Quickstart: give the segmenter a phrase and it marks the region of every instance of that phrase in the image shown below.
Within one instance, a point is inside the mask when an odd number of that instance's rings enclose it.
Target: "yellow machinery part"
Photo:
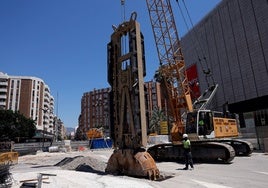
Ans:
[[[137,177],[143,177],[151,179],[151,180],[155,180],[159,178],[160,174],[159,169],[158,169],[154,160],[148,152],[144,151],[135,153],[133,149],[117,149],[119,150],[114,150],[114,151],[109,160],[107,166],[105,170],[105,172],[112,174],[122,174]]]
[[[235,119],[225,118],[213,117],[213,121],[215,136],[217,138],[233,137],[237,137],[238,135],[238,128],[237,123]]]
[[[90,139],[99,138],[103,138],[103,131],[99,129],[95,128],[92,128],[88,130],[86,134],[87,134],[87,138]]]

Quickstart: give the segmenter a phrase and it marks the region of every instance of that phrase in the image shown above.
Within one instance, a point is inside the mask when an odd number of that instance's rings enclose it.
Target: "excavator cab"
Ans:
[[[198,110],[200,111],[190,112],[187,114],[186,125],[186,133],[192,135],[194,135],[194,133],[196,137],[213,137],[213,135],[212,134],[214,129],[213,124],[213,112],[209,110]]]
[[[198,110],[200,111],[191,112],[187,114],[186,125],[186,133],[193,136],[194,135],[199,138],[217,138],[234,137],[238,136],[238,133],[237,122],[233,114],[225,114],[221,112],[219,112],[208,110]]]

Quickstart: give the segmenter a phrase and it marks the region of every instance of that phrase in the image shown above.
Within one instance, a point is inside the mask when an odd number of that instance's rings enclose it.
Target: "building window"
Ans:
[[[256,111],[254,114],[255,125],[258,126],[268,126],[268,109],[264,110]]]
[[[11,84],[11,88],[14,88],[14,80],[12,80]]]
[[[240,128],[245,128],[246,126],[244,116],[242,112],[240,115],[239,113],[239,118]]]

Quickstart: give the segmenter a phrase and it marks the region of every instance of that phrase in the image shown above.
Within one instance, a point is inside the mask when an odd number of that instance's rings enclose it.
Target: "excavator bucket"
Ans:
[[[108,162],[107,166],[105,170],[106,173],[118,175],[118,174],[122,174],[130,176],[139,177],[143,177],[147,178],[151,180],[156,180],[160,177],[160,173],[158,169],[154,160],[148,152],[144,151],[135,152],[133,149],[117,149],[119,150],[114,150],[114,152],[111,156]]]

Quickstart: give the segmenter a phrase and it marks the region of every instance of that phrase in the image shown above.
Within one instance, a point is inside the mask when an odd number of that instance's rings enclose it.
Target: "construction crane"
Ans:
[[[238,132],[236,119],[232,117],[224,117],[222,113],[214,112],[206,108],[215,94],[218,87],[217,84],[210,86],[193,104],[190,95],[190,85],[187,78],[184,59],[177,30],[170,0],[146,0],[148,10],[158,54],[160,65],[156,75],[156,80],[160,82],[162,92],[167,102],[169,111],[167,112],[169,119],[172,123],[172,127],[170,132],[172,143],[168,144],[160,144],[150,147],[147,151],[157,160],[168,160],[182,158],[182,146],[180,142],[181,138],[184,133],[188,133],[192,141],[193,157],[203,160],[213,160],[220,159],[226,162],[232,161],[236,154],[248,155],[252,152],[253,148],[252,144],[242,140],[226,139],[226,138],[238,136]],[[206,125],[206,131],[201,129],[202,127],[198,124],[201,119]],[[210,136],[209,140],[206,136]]]
[[[154,0],[147,0],[147,5],[150,17],[157,49],[160,66],[155,76],[157,81],[161,83],[162,92],[167,99],[169,110],[168,115],[172,117],[173,125],[171,133],[172,140],[180,140],[184,132],[184,128],[182,118],[182,114],[193,111],[191,98],[189,85],[186,73],[184,58],[183,56],[176,26],[170,3],[170,1]]]

